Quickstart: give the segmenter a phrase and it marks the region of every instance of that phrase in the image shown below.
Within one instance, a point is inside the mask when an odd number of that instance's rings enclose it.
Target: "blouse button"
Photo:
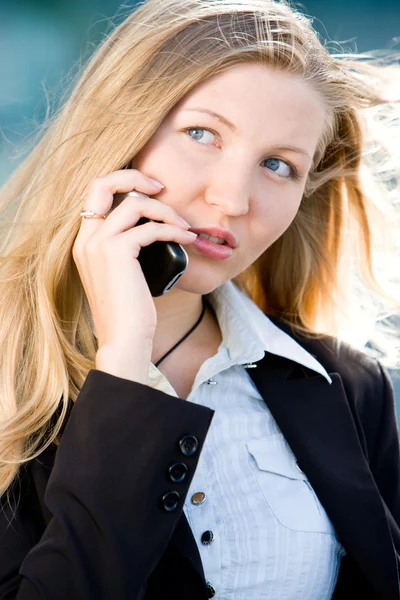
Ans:
[[[204,532],[201,537],[201,541],[203,545],[209,545],[214,541],[215,537],[213,532],[209,530],[208,530]]]
[[[216,592],[215,588],[213,586],[210,581],[207,581],[206,584],[208,596],[208,598],[213,598]]]
[[[206,494],[203,492],[197,492],[193,494],[191,498],[191,502],[195,505],[200,505],[204,503],[206,499]]]

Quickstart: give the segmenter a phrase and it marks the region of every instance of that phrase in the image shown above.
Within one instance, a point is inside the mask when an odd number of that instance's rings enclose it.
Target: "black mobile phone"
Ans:
[[[170,290],[177,282],[183,274],[187,267],[189,262],[188,256],[182,245],[176,242],[171,242],[157,241],[147,246],[142,247],[139,254],[138,259],[148,286],[153,297],[161,296]],[[111,210],[115,209],[128,195],[143,197],[148,197],[147,195],[139,192],[132,191],[127,193],[118,193],[114,195],[114,199]],[[144,217],[137,222],[135,226],[143,224],[151,220]]]

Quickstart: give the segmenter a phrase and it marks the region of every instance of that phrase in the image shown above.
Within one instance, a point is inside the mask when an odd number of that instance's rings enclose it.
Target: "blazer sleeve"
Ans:
[[[159,391],[146,385],[124,379],[96,370],[91,369],[73,407],[62,437],[45,493],[45,503],[51,514],[51,519],[38,541],[34,507],[21,502],[10,524],[10,515],[2,513],[2,529],[7,528],[6,543],[0,545],[0,598],[23,600],[76,600],[122,598],[139,599],[143,597],[147,579],[163,555],[182,512],[183,506],[214,411]],[[174,483],[169,476],[169,467],[177,461],[187,466],[187,475],[181,483]],[[170,496],[163,500],[167,492],[178,492]]]
[[[398,427],[395,405],[394,388],[387,370],[378,362],[381,378],[380,389],[377,393],[377,398],[382,398],[382,406],[373,450],[370,460],[370,467],[387,510],[387,516],[392,525],[392,531],[398,552],[400,552],[400,449]]]

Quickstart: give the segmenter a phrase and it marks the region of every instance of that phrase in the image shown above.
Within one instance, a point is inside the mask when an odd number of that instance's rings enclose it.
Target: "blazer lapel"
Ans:
[[[309,480],[332,522],[341,542],[357,563],[366,578],[371,584],[378,598],[391,599],[399,598],[397,563],[389,526],[382,500],[361,447],[352,415],[347,400],[341,377],[338,373],[328,373],[332,379],[332,385],[323,377],[285,358],[267,353],[256,367],[247,371],[251,377],[296,457],[299,465]]]

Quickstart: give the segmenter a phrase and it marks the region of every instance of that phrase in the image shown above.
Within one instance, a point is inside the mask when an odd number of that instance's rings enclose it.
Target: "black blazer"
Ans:
[[[134,382],[92,369],[72,409],[58,448],[53,445],[21,470],[19,481],[12,489],[10,506],[2,497],[0,553],[0,600],[205,600],[209,597],[197,545],[182,509],[214,411]],[[342,561],[333,599],[399,600],[400,506],[400,457],[393,388],[387,373],[377,361],[346,345],[338,347],[333,339],[307,340],[278,321],[272,319],[324,365],[334,382],[330,385],[324,377],[290,360],[267,353],[257,367],[248,371],[329,516],[347,553]],[[173,483],[168,468],[175,462],[184,462],[189,469],[183,481]]]

